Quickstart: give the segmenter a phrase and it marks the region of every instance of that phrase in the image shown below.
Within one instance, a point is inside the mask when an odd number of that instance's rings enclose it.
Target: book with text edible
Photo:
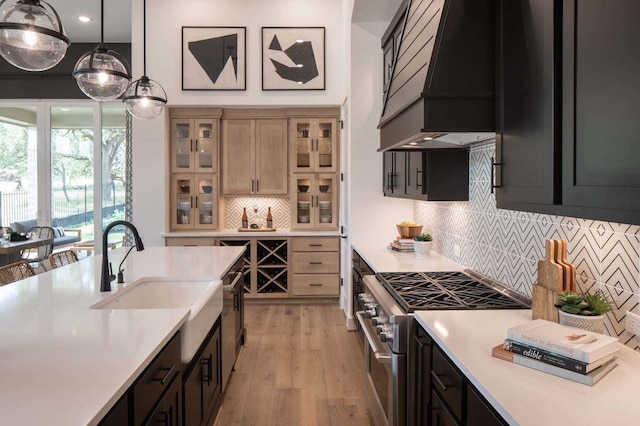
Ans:
[[[598,359],[613,353],[619,348],[618,338],[567,326],[541,319],[536,319],[515,327],[509,328],[507,334],[507,339],[562,355],[566,357],[587,363],[591,363]]]
[[[568,370],[516,354],[505,349],[503,343],[492,348],[492,356],[509,362],[567,379],[590,386],[592,386],[600,380],[618,365],[616,356],[605,363],[587,374],[583,374]]]
[[[516,354],[530,358],[568,370],[584,374],[588,373],[611,359],[615,356],[615,352],[600,358],[591,363],[587,363],[570,358],[551,352],[506,339],[504,348]]]

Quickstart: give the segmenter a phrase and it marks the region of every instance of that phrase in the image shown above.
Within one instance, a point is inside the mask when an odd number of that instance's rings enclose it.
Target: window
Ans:
[[[81,234],[81,242],[74,245],[87,247],[86,254],[101,249],[101,238],[95,238],[109,222],[127,218],[130,214],[126,207],[131,172],[127,165],[127,149],[130,139],[127,123],[128,119],[124,106],[119,103],[61,102],[26,102],[22,105],[0,103],[0,226],[21,223],[47,225],[75,231],[73,235]],[[117,247],[123,240],[123,233],[110,232],[111,247]]]

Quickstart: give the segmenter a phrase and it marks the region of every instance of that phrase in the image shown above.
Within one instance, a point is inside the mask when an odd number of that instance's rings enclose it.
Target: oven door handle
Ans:
[[[372,349],[376,359],[379,363],[384,364],[391,364],[391,355],[389,351],[385,351],[381,346],[377,339],[373,336],[366,321],[365,314],[362,310],[355,313],[361,326],[369,345]]]

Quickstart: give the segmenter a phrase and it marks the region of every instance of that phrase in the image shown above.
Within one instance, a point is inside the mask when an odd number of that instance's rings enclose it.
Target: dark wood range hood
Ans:
[[[385,95],[382,115],[378,127],[380,131],[380,151],[395,149],[406,149],[408,143],[417,142],[416,148],[438,148],[452,145],[452,141],[477,141],[490,138],[491,132],[495,132],[495,59],[496,15],[495,0],[405,0],[383,40],[383,47],[393,35],[401,31],[399,46],[394,46],[394,57],[390,79]],[[424,137],[435,139],[425,143]],[[441,142],[436,138],[447,135]],[[454,134],[472,133],[466,136]],[[474,135],[477,131],[486,133]]]

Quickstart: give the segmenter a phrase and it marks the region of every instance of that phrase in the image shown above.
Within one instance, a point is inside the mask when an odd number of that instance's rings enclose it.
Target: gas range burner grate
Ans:
[[[408,314],[416,310],[453,309],[463,310],[474,309],[526,309],[530,307],[525,301],[519,299],[512,291],[482,282],[462,272],[398,272],[386,273],[382,272],[375,275],[378,279]]]

